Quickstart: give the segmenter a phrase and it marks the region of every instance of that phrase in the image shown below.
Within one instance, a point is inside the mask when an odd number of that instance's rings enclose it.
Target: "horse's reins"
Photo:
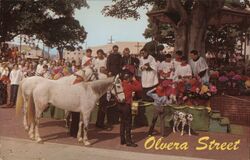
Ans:
[[[114,95],[117,100],[118,102],[119,100],[118,94],[119,96],[119,94],[123,94],[125,92],[122,91],[118,92],[116,86],[115,88],[116,84],[114,83],[111,89],[112,91],[114,88],[115,94],[116,95]]]

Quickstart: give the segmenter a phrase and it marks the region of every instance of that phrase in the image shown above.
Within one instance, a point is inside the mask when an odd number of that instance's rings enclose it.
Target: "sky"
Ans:
[[[147,41],[142,35],[148,24],[148,18],[146,14],[147,10],[140,10],[141,18],[137,21],[131,18],[126,20],[114,18],[112,17],[105,17],[101,12],[104,6],[112,4],[111,0],[88,0],[88,5],[89,3],[90,8],[81,8],[80,10],[76,10],[75,14],[75,18],[85,27],[86,32],[88,32],[86,41],[84,42],[88,42],[83,45],[83,48],[88,47],[94,46],[103,45],[107,44],[112,36],[113,40],[116,41]]]
[[[130,18],[125,20],[111,17],[105,17],[101,12],[104,7],[112,4],[112,0],[87,0],[90,7],[88,8],[83,7],[79,10],[75,10],[75,17],[85,29],[88,34],[84,44],[81,45],[84,49],[95,46],[104,45],[110,42],[111,37],[112,35],[113,42],[122,41],[129,41],[144,42],[150,40],[145,39],[142,35],[147,27],[148,23],[147,10],[140,9],[139,11],[141,18],[137,20]],[[53,55],[58,53],[57,48],[51,48],[49,52]],[[15,42],[19,43],[19,37],[15,38]],[[43,45],[38,45],[41,47]]]

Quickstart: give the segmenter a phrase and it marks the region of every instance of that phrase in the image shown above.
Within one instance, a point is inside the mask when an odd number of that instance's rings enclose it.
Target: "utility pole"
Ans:
[[[137,48],[137,54],[139,54],[139,50],[141,46],[142,47],[143,46],[139,44],[141,43],[137,42],[138,43],[134,46]]]
[[[109,43],[107,44],[113,44],[114,38],[113,40],[112,34],[110,39],[108,39]]]

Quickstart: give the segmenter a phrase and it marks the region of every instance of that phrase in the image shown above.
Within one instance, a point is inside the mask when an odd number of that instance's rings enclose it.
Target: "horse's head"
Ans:
[[[125,96],[123,88],[121,78],[120,80],[119,75],[117,75],[114,80],[113,85],[111,92],[113,94],[114,94],[118,101],[119,102],[124,102],[125,100]]]

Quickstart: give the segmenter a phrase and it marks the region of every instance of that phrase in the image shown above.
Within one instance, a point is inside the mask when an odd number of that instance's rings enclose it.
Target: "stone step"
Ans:
[[[230,125],[230,121],[229,118],[225,117],[222,117],[221,121],[220,119],[220,124],[223,125]]]
[[[211,113],[210,117],[213,119],[221,119],[222,118],[220,113]]]

